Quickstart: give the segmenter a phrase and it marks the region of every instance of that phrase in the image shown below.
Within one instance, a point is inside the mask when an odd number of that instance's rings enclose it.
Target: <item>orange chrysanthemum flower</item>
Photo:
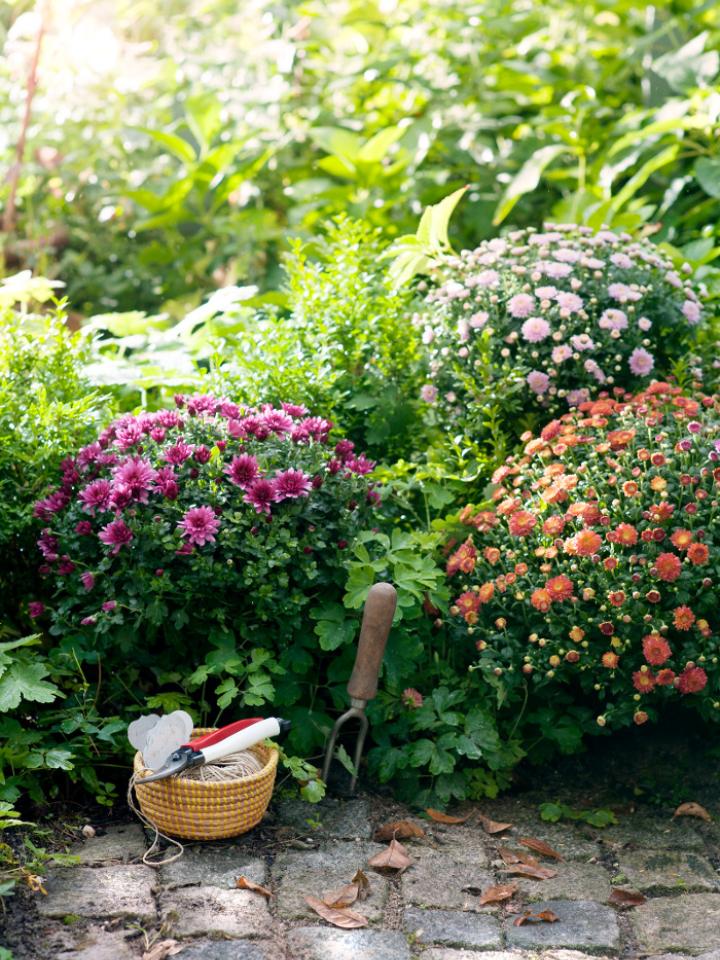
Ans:
[[[664,668],[659,671],[656,676],[656,684],[662,686],[669,686],[673,685],[675,678],[675,672],[669,668]]]
[[[685,529],[678,529],[673,532],[670,538],[673,545],[679,550],[684,551],[692,544],[694,537],[692,531]]]
[[[542,612],[546,612],[549,610],[552,603],[552,598],[547,590],[541,588],[533,591],[530,599],[533,606],[538,610]]]
[[[689,561],[694,565],[703,565],[708,562],[709,556],[709,549],[705,544],[699,543],[693,543],[688,549],[687,554]]]
[[[685,604],[676,608],[675,607],[673,621],[675,628],[681,631],[686,631],[690,630],[696,619],[695,615],[691,608]]]
[[[659,555],[656,560],[654,565],[659,579],[668,582],[672,582],[678,579],[681,573],[682,565],[678,556],[668,552],[664,552]]]
[[[607,651],[602,656],[601,661],[603,666],[609,669],[615,669],[619,663],[619,657],[614,651]]]
[[[625,523],[621,523],[615,528],[614,535],[614,541],[624,546],[634,546],[638,541],[638,533],[635,527],[631,524]]]
[[[623,493],[627,496],[634,496],[638,495],[639,491],[639,485],[634,481],[627,481],[623,483],[622,488]]]
[[[571,598],[573,594],[573,583],[566,575],[558,575],[548,580],[545,585],[545,589],[550,595],[553,601],[563,601]]]
[[[632,674],[633,685],[639,693],[644,694],[651,692],[656,683],[655,678],[651,672],[642,669]]]
[[[643,649],[643,653],[647,662],[654,666],[660,666],[664,664],[672,654],[671,648],[666,640],[659,634],[654,633],[644,637],[642,643]]]
[[[480,604],[484,604],[490,602],[494,596],[495,588],[494,584],[491,582],[486,582],[480,586],[477,595]]]
[[[468,574],[473,572],[477,557],[477,552],[470,537],[450,557],[447,564],[446,571],[448,576],[452,576],[459,571]]]
[[[596,532],[589,530],[582,530],[575,535],[574,540],[575,552],[580,556],[590,556],[597,552],[602,544],[602,539]]]
[[[533,514],[527,511],[519,510],[509,517],[508,524],[510,534],[519,537],[524,537],[529,535],[538,522],[538,518]]]

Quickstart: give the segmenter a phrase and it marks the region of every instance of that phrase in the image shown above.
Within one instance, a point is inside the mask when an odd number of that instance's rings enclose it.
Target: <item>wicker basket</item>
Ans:
[[[174,777],[170,777],[147,784],[135,784],[136,795],[143,814],[163,833],[187,839],[208,840],[232,837],[247,832],[260,822],[268,806],[274,785],[279,754],[275,747],[258,744],[249,749],[264,763],[262,770],[244,778],[226,781],[204,781]],[[139,751],[134,757],[134,771],[137,776],[148,775]],[[194,730],[193,737],[212,732],[212,728]]]

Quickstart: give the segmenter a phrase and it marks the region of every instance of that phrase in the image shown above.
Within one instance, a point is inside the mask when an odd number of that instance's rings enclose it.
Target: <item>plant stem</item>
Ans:
[[[7,234],[11,233],[15,226],[17,189],[23,164],[28,130],[32,114],[32,105],[38,83],[38,71],[43,40],[46,31],[50,0],[46,0],[39,8],[39,14],[40,20],[27,78],[27,83],[24,110],[20,131],[15,151],[15,160],[8,174],[9,191],[2,221],[2,231]]]

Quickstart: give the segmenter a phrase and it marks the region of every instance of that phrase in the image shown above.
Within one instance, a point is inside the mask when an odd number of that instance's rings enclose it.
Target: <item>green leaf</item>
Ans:
[[[426,212],[430,212],[429,233],[429,242],[433,250],[443,250],[450,247],[448,232],[449,221],[460,200],[470,187],[466,185],[444,198],[436,204],[430,206]]]
[[[186,102],[186,119],[188,126],[201,147],[201,152],[206,153],[212,140],[219,132],[222,126],[221,113],[221,106],[214,93],[202,93],[188,98]]]
[[[366,163],[378,163],[384,159],[390,147],[396,143],[404,134],[404,129],[398,126],[386,128],[373,136],[361,147],[357,154],[357,160]]]
[[[720,199],[720,157],[717,156],[713,157],[704,157],[697,160],[694,166],[694,174],[696,179],[706,194],[716,199]]]
[[[496,210],[493,220],[493,225],[498,225],[503,222],[514,207],[520,197],[536,189],[540,181],[543,171],[558,157],[569,152],[569,148],[564,145],[552,145],[536,150],[525,163],[506,188]]]
[[[324,798],[326,791],[326,787],[323,781],[319,779],[313,779],[304,785],[300,791],[301,797],[308,802],[313,803],[318,803]]]
[[[708,32],[704,31],[678,49],[674,49],[656,59],[652,64],[652,70],[659,76],[664,79],[673,90],[682,93],[710,83],[717,74],[720,63],[720,56],[716,50],[705,52],[705,48],[708,38]]]
[[[557,822],[563,818],[563,807],[557,803],[547,802],[542,804],[541,804],[539,809],[541,820],[548,822]]]
[[[315,144],[329,154],[341,157],[353,164],[359,159],[359,155],[362,148],[362,139],[358,134],[340,127],[315,127],[310,129],[309,134]]]
[[[52,703],[61,692],[56,685],[43,679],[48,674],[48,670],[42,665],[38,663],[21,662],[14,662],[0,680],[0,712],[5,712],[18,706],[22,699],[42,703]]]
[[[191,163],[195,161],[196,155],[192,146],[188,141],[177,135],[164,131],[155,130],[145,127],[139,127],[138,130],[150,137],[155,141],[166,148],[173,155],[184,163]],[[136,191],[136,193],[150,193],[150,191]]]
[[[611,201],[608,208],[611,213],[617,213],[637,192],[655,172],[675,160],[680,148],[680,144],[673,144],[662,151],[643,164],[640,168],[627,182]]]

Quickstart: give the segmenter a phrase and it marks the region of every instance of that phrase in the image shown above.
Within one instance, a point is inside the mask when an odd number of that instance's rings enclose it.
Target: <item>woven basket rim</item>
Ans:
[[[182,790],[187,786],[195,790],[220,793],[237,790],[267,777],[279,762],[279,750],[276,744],[261,742],[248,749],[252,751],[260,750],[267,754],[267,759],[261,770],[247,776],[231,780],[215,781],[192,780],[179,777],[174,777],[171,782]],[[134,755],[133,767],[136,774],[153,773],[144,764],[141,754],[138,750]],[[212,732],[218,728],[195,728],[191,736],[196,737]],[[162,786],[163,780],[147,784],[135,784],[142,789],[149,789]]]

